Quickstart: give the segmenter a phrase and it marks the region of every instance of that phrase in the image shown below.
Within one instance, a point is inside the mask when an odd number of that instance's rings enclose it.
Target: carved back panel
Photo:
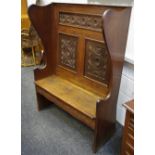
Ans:
[[[108,78],[107,73],[108,67],[108,55],[104,39],[102,33],[102,15],[106,8],[102,6],[95,6],[72,5],[71,8],[69,4],[64,7],[65,3],[64,5],[59,4],[59,5],[55,7],[55,18],[57,31],[56,29],[55,34],[55,39],[57,42],[57,61],[56,74],[59,75],[76,84],[95,93],[100,94],[108,90]]]
[[[73,36],[68,35],[60,33],[59,36],[59,64],[65,67],[68,67],[69,69],[76,70],[76,65],[77,61],[76,63],[77,48],[78,38]]]
[[[104,42],[99,42],[91,40],[86,40],[85,51],[85,70],[84,75],[88,77],[92,78],[101,82],[105,82],[106,84],[107,80],[106,78],[107,73],[108,63],[108,55],[107,50]]]
[[[102,26],[101,21],[101,17],[97,15],[91,15],[87,14],[75,13],[64,12],[60,12],[59,15],[59,22],[61,25],[65,25],[77,27],[89,29],[95,31],[101,31]]]

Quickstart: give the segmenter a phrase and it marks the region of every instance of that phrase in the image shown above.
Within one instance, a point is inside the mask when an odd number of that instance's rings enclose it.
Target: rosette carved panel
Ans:
[[[101,17],[102,16],[94,15],[79,14],[77,13],[70,13],[60,12],[59,15],[59,23],[61,24],[73,26],[78,27],[89,29],[98,30],[96,31],[101,30],[102,25],[101,20],[102,20]]]
[[[59,34],[59,41],[60,55],[59,57],[60,65],[67,67],[69,67],[71,69],[75,70],[76,68],[76,58],[77,48],[78,38],[76,37],[64,34]]]
[[[85,65],[85,76],[86,76],[99,81],[102,82],[106,82],[106,75],[108,64],[108,54],[104,43],[102,43],[95,41],[90,40],[86,40],[86,48]]]

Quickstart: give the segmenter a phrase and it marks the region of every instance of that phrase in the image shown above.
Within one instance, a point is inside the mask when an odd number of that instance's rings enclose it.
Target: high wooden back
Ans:
[[[120,11],[124,9],[123,7],[99,6],[90,5],[58,4],[54,3],[45,7],[40,7],[32,6],[29,10],[29,14],[32,22],[39,34],[42,39],[45,50],[47,66],[44,72],[45,72],[44,76],[48,76],[52,74],[56,74],[80,86],[97,94],[102,96],[102,94],[108,93],[110,83],[111,79],[111,66],[113,59],[112,60],[104,37],[102,17],[103,13],[108,10],[111,9],[115,11]]]
[[[57,59],[56,74],[68,79],[70,81],[95,93],[102,95],[106,90],[108,82],[108,78],[107,74],[108,70],[108,56],[107,51],[105,46],[105,42],[102,33],[102,13],[107,9],[103,7],[99,7],[78,5],[78,7],[75,5],[69,6],[71,5],[60,5],[55,7],[55,18],[57,31],[56,35],[57,47],[56,51],[57,55]]]

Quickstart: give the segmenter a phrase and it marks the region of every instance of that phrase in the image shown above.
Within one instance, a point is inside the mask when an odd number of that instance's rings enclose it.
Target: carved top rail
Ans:
[[[59,15],[59,23],[63,25],[66,25],[76,27],[89,29],[93,29],[95,31],[101,31],[102,29],[102,22],[101,15],[92,15],[86,14],[74,13],[64,12],[60,12]]]

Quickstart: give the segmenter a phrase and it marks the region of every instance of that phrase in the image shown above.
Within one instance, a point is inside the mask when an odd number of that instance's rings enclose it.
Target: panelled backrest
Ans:
[[[82,87],[100,95],[107,92],[107,89],[109,81],[108,73],[109,69],[109,59],[108,54],[102,32],[102,14],[107,8],[102,6],[80,5],[59,4],[55,6],[55,13],[56,29],[55,38],[57,41],[56,46],[57,44],[57,61],[56,74],[61,76],[74,83]]]
[[[105,40],[104,36],[109,40],[108,35],[104,35],[105,28],[104,30],[103,26],[104,26],[102,18],[103,14],[109,10],[118,12],[124,9],[123,7],[118,7],[95,5],[62,4],[52,3],[54,4],[43,7],[32,6],[29,10],[30,17],[43,42],[44,45],[47,63],[47,66],[44,70],[42,75],[37,75],[38,79],[48,76],[52,74],[56,74],[92,92],[102,96],[103,92],[105,95],[109,90],[109,84],[111,81],[112,73],[111,75],[112,68],[111,64],[115,61],[111,55],[115,54],[115,49],[113,48],[114,53],[110,53],[111,51],[109,44]],[[106,27],[106,32],[110,31],[115,34],[115,29],[111,30]],[[116,52],[119,58],[119,53],[117,49]],[[116,46],[117,44],[117,38],[113,38],[116,40]],[[118,47],[113,45],[113,41],[112,43],[112,47]],[[115,22],[117,25],[117,18]],[[116,68],[115,72],[118,70]],[[119,51],[122,52],[122,50]],[[122,69],[122,63],[121,66]]]

